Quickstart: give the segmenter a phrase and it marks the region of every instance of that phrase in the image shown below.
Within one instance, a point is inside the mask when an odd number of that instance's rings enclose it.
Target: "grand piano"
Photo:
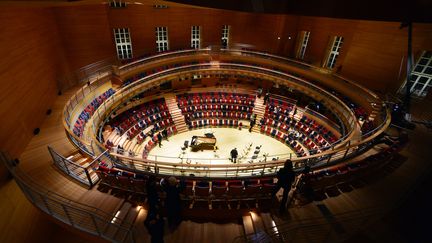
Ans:
[[[212,133],[208,133],[204,135],[206,136],[193,136],[192,138],[190,148],[191,146],[192,151],[205,150],[212,150],[216,149],[216,139]]]

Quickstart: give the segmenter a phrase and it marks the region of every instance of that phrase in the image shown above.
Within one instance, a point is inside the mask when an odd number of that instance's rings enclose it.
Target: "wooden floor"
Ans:
[[[390,208],[396,203],[400,202],[415,186],[422,176],[432,169],[429,160],[432,154],[430,147],[432,140],[432,133],[420,125],[416,130],[410,133],[411,142],[401,153],[406,159],[403,163],[395,165],[391,170],[385,173],[375,181],[369,181],[363,187],[331,197],[319,202],[308,204],[304,206],[290,208],[288,215],[279,219],[280,223],[318,217],[324,217],[322,209],[324,206],[336,219],[340,214],[355,210],[360,210],[372,207]],[[48,144],[61,154],[68,154],[75,149],[66,138],[62,125],[61,114],[63,106],[75,90],[71,90],[58,97],[54,105],[52,114],[48,116],[41,127],[41,132],[32,139],[21,156],[19,167],[44,188],[54,191],[71,199],[100,208],[105,211],[110,212],[114,211],[122,201],[118,198],[94,189],[90,190],[72,181],[56,169],[47,150]],[[12,179],[1,184],[0,211],[0,242],[47,242],[58,239],[64,236],[67,242],[87,242],[86,238],[81,237],[63,230],[62,235],[58,236],[59,227],[51,221],[29,203]],[[242,234],[243,226],[237,223],[217,224],[212,222],[200,223],[185,220],[176,231],[166,233],[166,242],[231,242],[234,237]],[[385,233],[376,234],[369,236],[381,243],[387,239],[397,239],[398,232],[392,232],[392,229],[378,228]],[[148,236],[143,227],[139,227],[141,234],[140,241],[145,242]],[[144,215],[136,221],[142,225]],[[382,239],[378,237],[387,237]]]
[[[193,163],[210,164],[214,165],[233,164],[230,160],[230,152],[233,148],[237,148],[239,154],[238,159],[238,163],[261,162],[264,160],[263,154],[267,154],[267,161],[281,157],[288,158],[291,152],[293,158],[296,157],[295,153],[287,146],[283,143],[266,135],[254,132],[250,133],[247,126],[240,130],[236,128],[207,128],[197,129],[171,136],[168,141],[163,140],[161,148],[157,146],[150,151],[148,158],[153,160],[176,163],[188,161]],[[192,136],[204,136],[205,133],[213,133],[217,141],[216,143],[217,149],[215,150],[192,151],[190,147],[183,151],[181,149],[185,141],[191,142]],[[251,159],[254,154],[255,150],[259,151],[256,159]],[[256,147],[261,147],[257,150]]]

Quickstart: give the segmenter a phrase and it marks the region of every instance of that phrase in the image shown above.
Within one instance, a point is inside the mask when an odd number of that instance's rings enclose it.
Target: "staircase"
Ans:
[[[260,120],[264,117],[266,105],[264,105],[264,98],[262,97],[260,98],[256,97],[254,105],[255,105],[252,113],[257,115],[256,122],[256,124],[251,131],[260,133]]]
[[[171,94],[164,94],[165,101],[175,125],[179,133],[185,132],[189,130],[188,129],[183,116],[180,109],[178,107],[175,94],[169,93]]]
[[[246,215],[242,216],[244,233],[248,236],[248,242],[272,242],[272,236],[277,232],[277,228],[274,228],[275,222],[270,214],[271,213],[258,213],[252,211]]]
[[[87,180],[88,179],[86,174],[82,167],[87,168],[89,168],[88,170],[89,175],[93,183],[96,184],[96,183],[99,179],[95,171],[91,169],[90,170],[89,166],[92,161],[93,160],[81,154],[80,151],[75,151],[64,157],[70,161],[77,165],[82,166],[80,167],[76,166],[76,167],[72,166],[68,166],[69,171],[83,180]]]
[[[132,233],[132,228],[138,215],[141,211],[141,207],[139,205],[138,207],[134,206],[130,203],[125,201],[116,213],[112,219],[110,224],[108,224],[104,230],[103,234],[116,242],[129,242],[132,238],[128,238],[128,232]]]
[[[374,119],[380,112],[382,108],[382,106],[383,105],[374,103],[373,102],[372,107],[373,108],[370,115],[369,116],[370,119]]]

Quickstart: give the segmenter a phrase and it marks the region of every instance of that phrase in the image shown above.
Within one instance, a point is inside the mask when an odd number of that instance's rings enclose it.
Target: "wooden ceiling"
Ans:
[[[369,20],[403,22],[409,21],[423,23],[432,23],[432,0],[364,0],[358,1],[336,0],[121,0],[129,4],[148,5],[167,5],[171,7],[211,8],[256,13],[285,14],[294,15],[324,17],[348,19]],[[110,0],[17,0],[7,1],[0,1],[0,6],[12,6],[16,5],[20,6],[24,5],[28,6],[65,6],[80,5],[105,4]]]
[[[404,22],[404,21],[421,22],[432,22],[432,0],[366,0],[358,1],[336,0],[216,0],[166,0],[168,1],[199,6],[213,8],[250,12],[290,14],[296,15],[330,17],[334,18],[355,19]]]

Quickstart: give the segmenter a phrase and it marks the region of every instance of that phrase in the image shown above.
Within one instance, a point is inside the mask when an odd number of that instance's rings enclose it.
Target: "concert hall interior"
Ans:
[[[432,215],[430,190],[432,183],[431,149],[432,137],[432,59],[432,2],[419,0],[407,1],[350,1],[204,0],[196,1],[174,0],[24,0],[0,2],[0,80],[2,88],[0,92],[0,242],[337,242],[429,242],[428,223]]]

